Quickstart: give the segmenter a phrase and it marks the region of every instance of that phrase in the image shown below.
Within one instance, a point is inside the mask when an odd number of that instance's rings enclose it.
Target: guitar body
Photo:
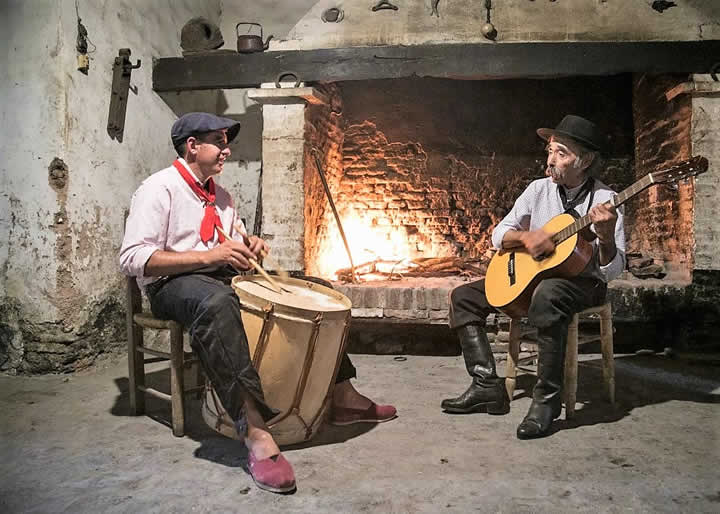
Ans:
[[[549,256],[539,261],[534,260],[522,247],[500,250],[492,258],[487,270],[485,287],[488,303],[511,317],[522,317],[527,315],[533,292],[541,280],[549,277],[570,278],[576,276],[586,267],[593,255],[593,246],[576,233],[556,246],[555,251]],[[552,235],[574,223],[575,219],[571,214],[559,214],[543,226],[543,230]]]
[[[522,317],[527,315],[534,290],[542,279],[554,277],[569,278],[576,276],[588,265],[593,254],[593,246],[580,235],[592,224],[589,213],[576,220],[571,214],[559,214],[541,228],[553,237],[553,240],[560,241],[551,255],[537,262],[522,248],[501,250],[493,256],[487,270],[485,288],[489,304],[512,317]],[[665,170],[650,173],[613,197],[604,205],[618,207],[629,199],[653,185],[663,183],[674,183],[706,172],[709,164],[707,158],[700,156],[695,156]]]

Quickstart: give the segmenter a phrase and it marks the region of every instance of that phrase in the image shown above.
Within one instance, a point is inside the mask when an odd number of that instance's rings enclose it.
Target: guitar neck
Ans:
[[[647,175],[636,182],[615,196],[606,204],[618,207],[634,196],[651,186],[653,182],[651,175]],[[566,240],[575,234],[587,227],[592,223],[589,214],[587,214],[573,221],[574,222],[552,236],[552,240],[556,245]]]

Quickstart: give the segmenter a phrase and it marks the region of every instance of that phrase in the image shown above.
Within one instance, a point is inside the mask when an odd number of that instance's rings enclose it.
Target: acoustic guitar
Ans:
[[[555,251],[537,261],[521,247],[500,250],[493,256],[487,270],[485,286],[488,303],[511,317],[521,317],[527,315],[533,291],[542,279],[553,277],[569,278],[578,275],[588,264],[593,255],[593,246],[583,235],[591,224],[589,214],[576,219],[571,214],[563,213],[553,218],[541,228],[550,234],[555,245]],[[650,173],[615,196],[605,204],[617,207],[646,189],[657,184],[670,184],[705,172],[709,168],[706,157],[696,156],[690,159],[665,170]]]

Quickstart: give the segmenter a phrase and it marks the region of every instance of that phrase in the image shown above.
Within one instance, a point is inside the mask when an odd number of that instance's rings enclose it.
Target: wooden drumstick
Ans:
[[[276,266],[275,267],[278,275],[282,278],[289,278],[289,275],[287,271],[277,266],[277,262],[275,262]],[[261,256],[263,260],[267,258],[268,256],[267,252],[263,251],[261,251]]]
[[[250,263],[256,270],[259,273],[267,280],[270,285],[271,289],[278,293],[282,293],[283,289],[275,281],[260,265],[257,260],[251,257],[246,257]],[[223,229],[217,226],[217,231],[221,234],[227,239],[231,239]]]
[[[234,229],[239,233],[243,235],[244,242],[249,245],[249,240],[246,236],[244,226],[238,224],[234,224]],[[289,278],[289,275],[287,271],[277,265],[277,261],[276,263],[275,270],[281,278]],[[268,257],[268,253],[264,249],[260,251],[262,260],[264,260]],[[283,290],[287,291],[284,287]]]

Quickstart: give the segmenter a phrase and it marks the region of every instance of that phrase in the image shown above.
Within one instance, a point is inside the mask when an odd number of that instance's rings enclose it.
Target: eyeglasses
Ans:
[[[218,138],[210,138],[207,140],[203,139],[203,136],[194,136],[198,144],[208,144],[212,145],[216,147],[222,151],[231,146],[224,136],[222,139]]]

